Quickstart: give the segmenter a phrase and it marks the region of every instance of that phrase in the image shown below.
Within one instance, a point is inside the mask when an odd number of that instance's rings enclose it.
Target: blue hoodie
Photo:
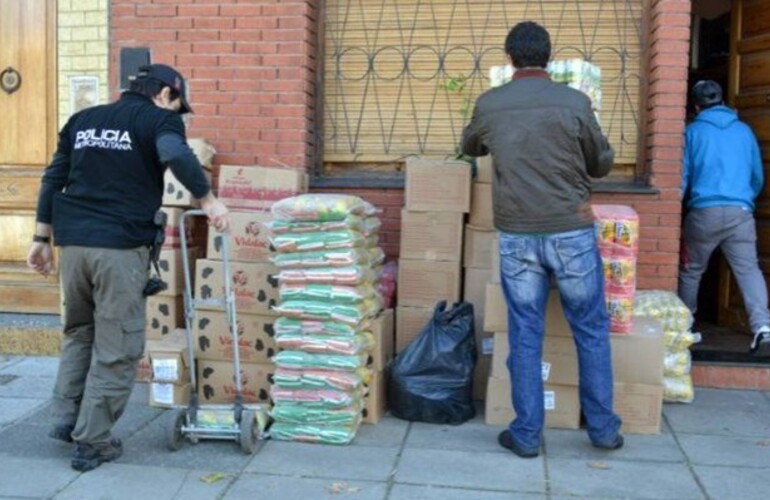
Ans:
[[[750,127],[738,119],[735,111],[723,105],[718,105],[700,112],[692,123],[686,129],[684,161],[682,173],[682,193],[688,209],[721,206],[740,206],[753,211],[755,198],[759,195],[763,185],[763,168],[757,141]]]

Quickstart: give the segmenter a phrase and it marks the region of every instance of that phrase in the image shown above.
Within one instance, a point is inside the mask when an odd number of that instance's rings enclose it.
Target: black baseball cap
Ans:
[[[723,103],[722,88],[718,83],[712,80],[701,80],[695,84],[692,90],[692,94],[695,104],[699,106],[705,106]]]
[[[144,78],[157,80],[171,88],[179,94],[181,103],[180,114],[189,113],[194,112],[189,104],[187,94],[187,86],[184,78],[180,73],[170,66],[162,64],[153,64],[140,67],[135,78],[140,79]]]

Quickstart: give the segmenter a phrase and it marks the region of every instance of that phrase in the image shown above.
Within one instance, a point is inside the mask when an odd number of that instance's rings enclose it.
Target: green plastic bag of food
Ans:
[[[350,195],[313,193],[300,195],[283,199],[273,204],[271,208],[271,212],[275,220],[292,222],[305,221],[336,221],[345,220],[349,215],[364,216],[371,216],[376,214],[377,210],[374,206],[358,197]]]
[[[357,266],[350,266],[348,267],[308,268],[288,269],[284,269],[279,272],[278,277],[279,283],[289,285],[320,284],[352,287],[370,285],[376,281],[377,273],[371,267]]]
[[[273,376],[273,384],[277,387],[289,389],[330,389],[346,391],[355,391],[360,390],[371,380],[372,372],[366,368],[360,368],[354,371],[310,369],[293,369],[278,367]]]
[[[272,439],[310,443],[346,445],[350,443],[355,437],[359,424],[348,426],[325,426],[306,424],[293,424],[280,422],[276,422],[271,428],[270,435]]]
[[[311,408],[301,405],[296,404],[284,403],[274,406],[271,415],[276,422],[295,424],[304,424],[327,425],[350,426],[355,424],[360,420],[363,407],[363,403],[359,401],[351,406],[335,410]]]
[[[358,403],[362,400],[364,395],[363,391],[354,391],[350,392],[327,389],[286,389],[272,386],[270,393],[272,399],[275,405],[284,404],[295,404],[304,406],[308,408],[325,409],[338,409],[347,407]]]
[[[290,222],[277,220],[269,222],[268,226],[274,234],[323,232],[348,230],[360,232],[365,236],[371,235],[377,232],[381,225],[380,219],[376,217],[362,217],[355,215],[349,215],[345,219],[337,221],[327,221],[323,222],[315,221],[310,221]]]
[[[302,284],[288,283],[281,283],[279,290],[279,296],[282,301],[294,300],[327,301],[338,303],[350,304],[354,304],[362,302],[367,299],[371,299],[376,293],[374,287],[369,284],[358,286],[347,286],[327,284],[311,283]]]
[[[301,334],[276,334],[275,339],[278,347],[284,350],[293,350],[319,354],[329,354],[356,355],[365,354],[374,347],[375,339],[371,332],[362,332],[354,336],[307,335]]]
[[[360,325],[365,319],[376,316],[380,309],[381,302],[374,300],[366,300],[358,304],[336,304],[318,301],[290,300],[273,307],[278,314],[293,318],[327,321],[333,320],[345,323],[351,325]]]
[[[368,318],[357,325],[351,325],[334,321],[306,320],[284,317],[279,317],[274,324],[274,330],[277,335],[291,334],[314,335],[320,335],[343,336],[347,337],[356,335],[362,331],[368,331],[371,327],[371,322]]]
[[[298,252],[275,254],[272,260],[275,265],[281,269],[305,268],[346,267],[354,266],[373,267],[383,263],[385,256],[383,250],[376,246],[371,248],[349,248],[335,249],[312,252]]]
[[[276,235],[270,238],[271,243],[278,253],[318,251],[346,248],[372,247],[377,245],[378,239],[377,235],[372,235],[365,237],[359,232],[347,230],[340,231],[319,232],[311,233],[288,233]]]
[[[365,366],[368,358],[366,355],[358,355],[316,354],[300,351],[294,351],[284,350],[275,355],[273,360],[277,367],[293,369],[326,369],[354,371]]]

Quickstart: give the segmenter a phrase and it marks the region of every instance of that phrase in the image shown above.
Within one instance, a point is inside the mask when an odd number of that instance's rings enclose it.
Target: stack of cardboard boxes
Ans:
[[[401,241],[398,280],[398,306],[396,312],[396,352],[403,350],[419,333],[432,316],[436,303],[443,300],[451,304],[461,299],[463,229],[464,215],[470,208],[470,189],[471,171],[467,162],[408,159],[406,173],[406,195],[405,208],[402,212]]]
[[[239,353],[241,365],[241,378],[244,402],[252,403],[267,401],[274,366],[271,360],[277,350],[274,338],[274,322],[277,316],[271,308],[278,301],[277,269],[271,262],[268,224],[272,204],[280,199],[305,192],[307,187],[307,175],[299,170],[223,165],[220,170],[218,197],[231,211],[232,225],[229,238],[230,286],[235,296]],[[198,395],[201,403],[230,403],[234,401],[233,356],[232,337],[225,310],[220,305],[198,305],[192,329],[197,363]],[[196,262],[195,299],[220,299],[224,297],[224,276],[222,235],[210,230],[205,258]]]
[[[475,329],[478,351],[477,365],[474,375],[474,399],[482,401],[485,397],[487,382],[490,371],[492,347],[491,337],[486,333],[484,327],[486,286],[500,270],[493,267],[493,254],[497,252],[496,233],[493,222],[492,189],[492,157],[488,155],[477,159],[477,175],[472,185],[471,209],[468,223],[465,227],[464,250],[464,277],[463,300],[474,304]]]

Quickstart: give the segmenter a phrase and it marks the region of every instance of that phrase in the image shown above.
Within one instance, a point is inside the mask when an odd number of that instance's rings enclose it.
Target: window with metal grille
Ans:
[[[392,171],[398,169],[406,157],[416,155],[433,158],[453,157],[477,96],[489,87],[489,67],[506,64],[504,41],[509,29],[521,20],[533,20],[545,26],[551,34],[554,59],[584,58],[601,68],[602,100],[600,122],[616,152],[615,175],[632,175],[636,166],[639,135],[639,98],[641,75],[643,0],[325,0],[323,95],[323,173],[332,174],[354,170]]]

